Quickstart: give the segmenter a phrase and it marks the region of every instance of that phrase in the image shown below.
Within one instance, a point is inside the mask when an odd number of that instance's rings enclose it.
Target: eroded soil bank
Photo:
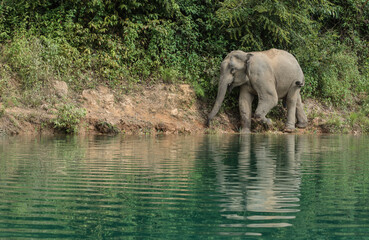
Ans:
[[[117,96],[112,89],[100,85],[94,89],[86,89],[77,94],[69,89],[65,82],[55,81],[52,86],[51,93],[57,100],[52,103],[43,103],[39,107],[29,108],[7,104],[0,101],[0,135],[14,135],[61,134],[54,127],[53,121],[56,117],[57,108],[62,104],[71,103],[80,108],[85,109],[86,114],[78,125],[78,134],[180,134],[203,133],[238,133],[239,116],[237,112],[223,112],[217,115],[210,128],[205,127],[206,116],[212,106],[199,100],[191,87],[187,84],[173,85],[160,84],[148,87],[143,87],[124,95]],[[332,109],[309,99],[304,102],[310,125],[305,129],[296,131],[296,133],[320,133],[331,132],[329,119],[334,113],[337,118],[343,118]],[[266,131],[276,133],[282,133],[283,127],[283,120],[277,120],[273,129],[269,130],[263,129],[259,126],[252,126],[256,132]],[[354,129],[350,133],[360,133]]]

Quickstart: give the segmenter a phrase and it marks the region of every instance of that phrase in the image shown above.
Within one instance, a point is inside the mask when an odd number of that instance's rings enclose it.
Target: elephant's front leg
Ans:
[[[249,92],[248,87],[247,85],[242,85],[240,89],[239,102],[239,107],[241,119],[241,133],[250,133],[251,131],[251,119],[252,103],[254,96]]]
[[[269,89],[263,89],[259,91],[258,90],[259,102],[255,112],[255,119],[267,125],[268,127],[272,125],[272,123],[271,119],[267,118],[266,116],[272,108],[276,106],[278,102],[278,97],[276,91],[273,89],[267,90]]]

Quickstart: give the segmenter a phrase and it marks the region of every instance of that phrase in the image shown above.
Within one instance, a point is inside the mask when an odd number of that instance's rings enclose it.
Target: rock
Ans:
[[[66,82],[62,81],[55,81],[53,85],[54,85],[54,88],[56,92],[56,95],[59,97],[66,97],[68,94],[68,84],[67,86]]]
[[[178,114],[178,110],[179,109],[175,108],[171,111],[171,115],[173,116],[177,116]]]
[[[45,103],[41,105],[41,109],[42,109],[46,111],[50,110],[49,109],[49,105]]]
[[[101,133],[106,134],[118,134],[120,131],[116,126],[111,123],[104,121],[102,121],[95,124],[95,129]]]
[[[0,136],[5,136],[6,135],[6,131],[2,129],[0,129]]]
[[[158,132],[160,132],[164,133],[168,131],[168,127],[165,123],[161,122],[159,123],[155,126],[155,130]]]
[[[93,89],[83,90],[82,95],[82,97],[89,105],[98,106],[102,108],[108,109],[113,107],[115,102],[115,98],[114,96],[107,87],[101,86],[97,86],[97,90]]]
[[[102,94],[110,94],[110,89],[109,88],[105,86],[99,85],[100,86],[96,86],[98,87],[96,88],[98,92],[100,92]]]
[[[98,99],[98,95],[96,90],[90,89],[86,89],[88,90],[83,90],[82,95],[83,99],[87,101],[88,104],[93,105],[97,105],[96,100],[94,99]]]
[[[194,91],[192,90],[190,85],[186,84],[182,84],[180,85],[179,86],[180,89],[183,93],[187,94],[189,93],[190,94]]]

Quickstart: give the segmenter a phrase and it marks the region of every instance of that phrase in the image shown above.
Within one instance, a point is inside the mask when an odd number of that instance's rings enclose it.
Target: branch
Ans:
[[[365,0],[367,1],[362,5],[361,10],[362,12],[364,8],[365,7],[369,0]]]

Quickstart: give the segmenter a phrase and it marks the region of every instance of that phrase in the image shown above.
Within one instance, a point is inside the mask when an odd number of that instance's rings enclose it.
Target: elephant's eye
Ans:
[[[232,73],[230,74],[234,74],[236,71],[235,67],[234,69],[233,67],[230,72]]]

